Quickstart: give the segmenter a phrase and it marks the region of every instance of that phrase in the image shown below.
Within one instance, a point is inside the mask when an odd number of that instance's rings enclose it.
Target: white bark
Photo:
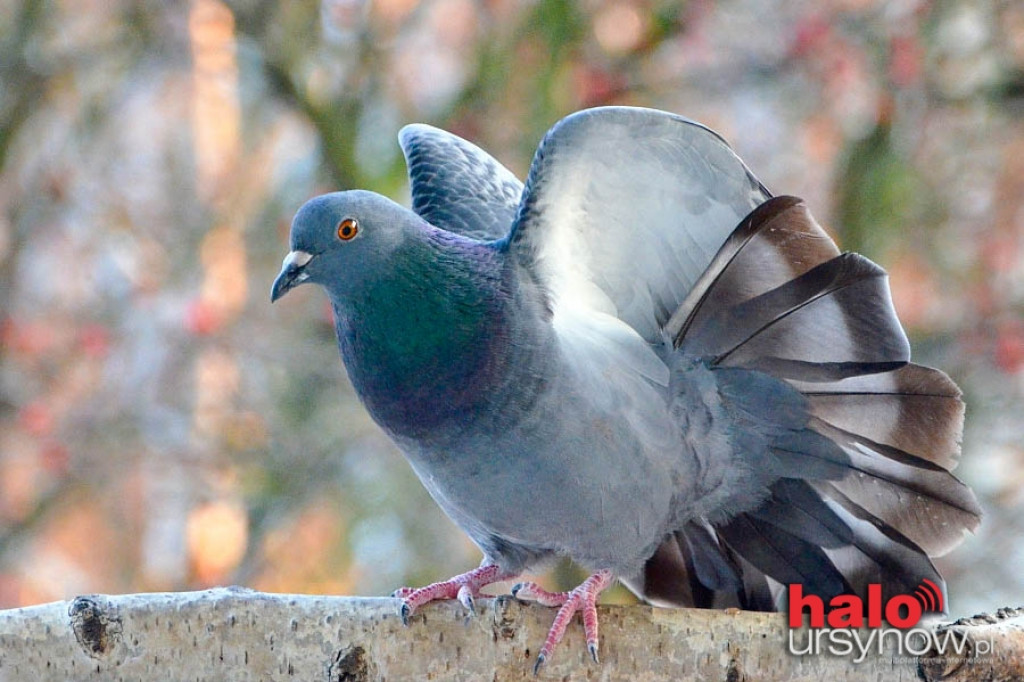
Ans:
[[[74,600],[0,612],[0,680],[275,680],[279,679],[348,681],[453,680],[531,681],[534,658],[554,615],[551,609],[522,604],[508,597],[478,600],[475,618],[453,601],[424,606],[405,628],[397,615],[396,600],[266,594],[234,587],[202,592],[80,597]],[[1000,616],[952,625],[957,637],[966,637],[978,655],[969,662],[894,656],[892,648],[854,665],[849,656],[793,655],[787,651],[788,631],[782,614],[609,606],[600,608],[601,664],[590,662],[577,621],[540,673],[539,679],[633,681],[725,680],[729,682],[772,680],[1024,680],[1024,610],[1000,612]]]

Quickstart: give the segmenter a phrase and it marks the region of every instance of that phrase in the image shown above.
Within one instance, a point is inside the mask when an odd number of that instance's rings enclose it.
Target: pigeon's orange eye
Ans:
[[[337,230],[338,237],[343,240],[346,241],[350,240],[356,236],[359,230],[358,222],[353,218],[346,218],[339,223]]]

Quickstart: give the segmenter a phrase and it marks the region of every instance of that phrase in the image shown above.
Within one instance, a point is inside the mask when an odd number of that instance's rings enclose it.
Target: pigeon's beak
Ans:
[[[309,279],[309,274],[305,272],[305,267],[313,258],[312,254],[299,250],[289,252],[283,262],[281,271],[273,283],[271,294],[271,302],[275,302],[290,290]]]

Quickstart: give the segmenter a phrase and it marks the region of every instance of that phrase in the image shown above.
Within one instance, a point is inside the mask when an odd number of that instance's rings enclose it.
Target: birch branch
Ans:
[[[0,612],[0,680],[271,680],[282,679],[366,682],[428,679],[509,682],[532,680],[533,661],[555,614],[552,610],[503,597],[478,600],[476,616],[470,617],[456,601],[429,605],[413,616],[409,627],[402,626],[394,599],[276,595],[239,588],[222,588],[202,592],[80,597],[74,600]],[[601,606],[601,664],[590,662],[579,624],[575,624],[540,673],[539,680],[668,681],[710,679],[743,682],[786,680],[995,680],[1024,679],[1024,610],[1003,610],[995,615],[943,626],[972,647],[970,657],[932,653],[921,659],[896,652],[891,641],[883,652],[872,650],[856,665],[850,656],[790,653],[789,632],[782,614],[686,609],[672,610],[638,606]],[[809,633],[798,629],[797,643]]]

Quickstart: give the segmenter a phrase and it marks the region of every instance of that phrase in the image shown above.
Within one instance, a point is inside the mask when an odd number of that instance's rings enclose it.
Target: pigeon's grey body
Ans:
[[[969,491],[947,472],[955,464],[962,408],[956,388],[939,372],[909,364],[909,347],[892,309],[883,271],[867,260],[838,250],[795,200],[772,197],[720,138],[692,121],[651,109],[607,108],[576,113],[552,129],[538,151],[525,186],[483,150],[429,126],[408,126],[399,137],[410,165],[414,212],[370,192],[340,192],[313,199],[295,217],[289,258],[272,296],[308,279],[324,286],[334,307],[340,348],[352,382],[374,418],[400,446],[433,498],[501,570],[514,575],[550,557],[568,556],[591,569],[609,569],[652,602],[775,607],[772,586],[796,581],[825,596],[881,580],[890,592],[912,588],[923,577],[939,579],[927,556],[947,550],[977,521],[977,509]],[[341,241],[335,227],[347,217],[358,222],[358,236]]]

